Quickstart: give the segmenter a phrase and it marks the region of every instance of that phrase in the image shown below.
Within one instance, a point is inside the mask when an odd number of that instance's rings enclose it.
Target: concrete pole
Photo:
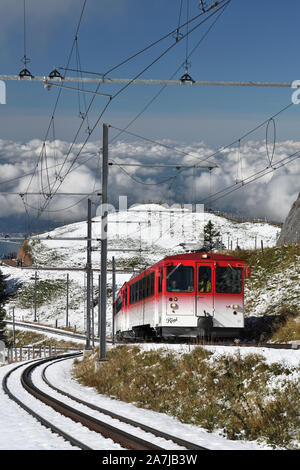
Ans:
[[[107,294],[106,290],[107,282],[107,226],[108,212],[107,208],[108,198],[108,125],[103,124],[103,147],[102,170],[102,202],[101,225],[101,265],[100,269],[101,273],[100,295],[101,309],[101,317],[99,318],[100,328],[100,334],[99,361],[106,360],[106,314]]]
[[[69,325],[69,273],[67,273],[66,290],[66,327],[70,326]]]
[[[37,275],[37,271],[35,271],[35,285],[34,302],[34,322],[37,322],[37,279],[38,279]]]
[[[116,343],[115,342],[115,333],[114,335],[115,327],[115,312],[114,305],[115,301],[116,281],[115,259],[113,256],[112,259],[112,344]]]
[[[91,225],[92,227],[91,212],[91,201],[92,200],[88,199],[88,209],[87,232],[87,268],[86,266],[87,274],[87,284],[86,307],[86,326],[87,324],[86,331],[86,341],[85,350],[90,350],[91,348],[90,340],[91,332],[91,292],[91,281],[92,263],[91,256],[92,252],[91,247],[92,249],[91,243],[92,245],[91,238],[92,232]]]

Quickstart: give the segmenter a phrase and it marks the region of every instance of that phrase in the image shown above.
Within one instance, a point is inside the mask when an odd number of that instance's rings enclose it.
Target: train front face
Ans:
[[[218,337],[238,337],[244,327],[244,310],[243,267],[241,262],[231,261],[216,261],[207,259],[193,262],[189,261],[183,261],[166,265],[164,269],[163,295],[164,313],[162,317],[162,323],[161,335],[168,338],[172,337],[183,338],[196,338],[204,335]]]

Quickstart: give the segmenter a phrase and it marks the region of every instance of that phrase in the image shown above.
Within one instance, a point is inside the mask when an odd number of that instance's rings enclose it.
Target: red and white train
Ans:
[[[244,279],[250,275],[250,270],[241,259],[221,254],[207,253],[187,253],[167,257],[155,264],[127,282],[121,288],[114,305],[115,325],[115,331],[117,339],[159,339],[200,338],[204,336],[235,338],[239,336],[244,327]]]

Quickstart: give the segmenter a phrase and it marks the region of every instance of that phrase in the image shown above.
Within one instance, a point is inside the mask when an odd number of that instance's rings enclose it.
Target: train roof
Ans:
[[[180,253],[182,254],[168,256],[159,261],[158,262],[133,276],[130,280],[124,283],[120,290],[126,285],[131,283],[135,279],[144,276],[145,272],[150,271],[155,267],[159,266],[161,263],[171,261],[189,260],[194,261],[230,261],[245,264],[243,260],[239,258],[232,256],[223,254],[208,252],[193,252],[191,253]],[[205,256],[202,255],[207,255],[207,257]]]
[[[182,253],[177,255],[173,255],[165,257],[162,261],[177,261],[182,260],[201,261],[208,260],[219,261],[223,260],[224,261],[234,261],[243,263],[243,260],[239,258],[232,256],[218,253],[206,252],[194,252],[190,253]]]

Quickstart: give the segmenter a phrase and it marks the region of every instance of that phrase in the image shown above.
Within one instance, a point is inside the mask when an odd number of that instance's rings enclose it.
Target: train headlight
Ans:
[[[233,309],[237,309],[239,306],[235,304],[233,305],[232,306]]]
[[[171,303],[170,306],[172,309],[177,309],[178,308],[178,304],[176,303]]]

